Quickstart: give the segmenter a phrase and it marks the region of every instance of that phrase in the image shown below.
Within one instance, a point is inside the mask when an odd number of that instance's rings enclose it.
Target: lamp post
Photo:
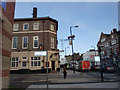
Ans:
[[[100,59],[100,68],[101,78],[101,82],[103,82],[103,73],[101,63],[102,63],[101,60],[101,48],[104,46],[98,46],[98,48]]]
[[[72,45],[72,54],[73,66],[73,73],[75,73],[74,62],[74,57],[73,44],[73,40],[72,36],[75,36],[73,35],[72,34],[72,28],[74,27],[75,28],[80,27],[78,25],[76,26],[71,26],[70,28],[70,32]]]

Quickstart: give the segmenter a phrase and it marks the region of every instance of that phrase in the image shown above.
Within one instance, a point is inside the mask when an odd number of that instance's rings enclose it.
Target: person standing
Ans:
[[[64,79],[65,79],[67,75],[67,71],[65,65],[63,69]]]

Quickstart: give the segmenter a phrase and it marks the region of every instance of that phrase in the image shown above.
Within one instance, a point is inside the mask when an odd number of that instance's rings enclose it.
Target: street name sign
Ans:
[[[46,56],[47,54],[47,52],[45,51],[35,51],[34,54],[36,56]]]

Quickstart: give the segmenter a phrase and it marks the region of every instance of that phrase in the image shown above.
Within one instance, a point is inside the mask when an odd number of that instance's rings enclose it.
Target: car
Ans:
[[[106,65],[102,67],[102,70],[105,72],[115,72],[115,66],[113,65]]]
[[[96,65],[94,66],[95,70],[96,71],[100,71],[100,65]]]

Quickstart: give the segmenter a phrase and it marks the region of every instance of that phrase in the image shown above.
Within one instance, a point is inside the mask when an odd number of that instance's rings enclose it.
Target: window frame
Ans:
[[[36,23],[33,23],[33,30],[35,30],[39,30],[39,22],[34,22]],[[37,29],[36,28],[36,27],[37,26]],[[35,24],[36,24],[38,25],[36,25]]]
[[[117,42],[115,39],[113,40],[111,40],[111,45],[115,45]]]
[[[55,24],[51,23],[50,26],[50,30],[55,31]]]
[[[12,49],[17,49],[18,37],[13,37],[12,38]],[[16,38],[17,42],[16,40],[16,48],[13,48],[14,44],[14,38]]]
[[[25,57],[22,57],[22,61],[23,60],[27,60],[29,58],[25,56],[26,58],[27,59],[23,59]]]
[[[27,61],[22,61],[21,65],[22,63],[21,67],[23,68],[26,68],[27,67]],[[26,66],[23,66],[23,62],[25,62],[26,64]]]
[[[51,48],[54,49],[55,49],[55,37],[51,36]]]
[[[15,23],[14,25],[13,23],[13,31],[18,31],[19,29],[19,24]],[[15,26],[16,25],[18,26]]]
[[[29,23],[24,23],[23,26],[23,30],[25,31],[29,30]],[[28,25],[28,29],[25,29],[25,25],[27,24]]]
[[[9,67],[14,68],[18,68],[19,66],[19,57],[14,57],[11,57],[11,60],[10,62],[11,66]],[[14,62],[15,64],[15,67],[12,67],[12,63]],[[14,58],[15,58],[15,61],[13,61],[12,60]],[[17,62],[18,63],[18,66],[16,66]],[[18,62],[17,59],[17,58],[18,58]]]
[[[24,36],[23,38],[22,36],[22,49],[28,49],[28,36]],[[27,47],[23,47],[24,45],[24,38],[27,37]]]
[[[107,41],[105,40],[107,39],[103,37],[101,40],[101,42]]]
[[[41,67],[42,63],[41,57],[40,56],[35,56],[34,56],[30,58],[31,60],[30,65],[30,67],[36,67]],[[37,62],[37,66],[34,64],[34,62]],[[33,58],[37,57],[37,59],[38,60],[36,60]],[[39,62],[40,62],[40,66],[39,66]],[[39,57],[41,58],[39,59],[38,59]],[[31,59],[31,58],[32,58],[32,59]],[[32,62],[33,62],[33,63],[32,63]]]
[[[39,37],[38,36],[34,36],[33,37],[33,48],[37,48],[39,47]],[[37,47],[35,47],[35,44],[34,46],[35,42],[34,41],[36,37],[37,37],[37,42],[38,40],[37,44],[38,42]]]

